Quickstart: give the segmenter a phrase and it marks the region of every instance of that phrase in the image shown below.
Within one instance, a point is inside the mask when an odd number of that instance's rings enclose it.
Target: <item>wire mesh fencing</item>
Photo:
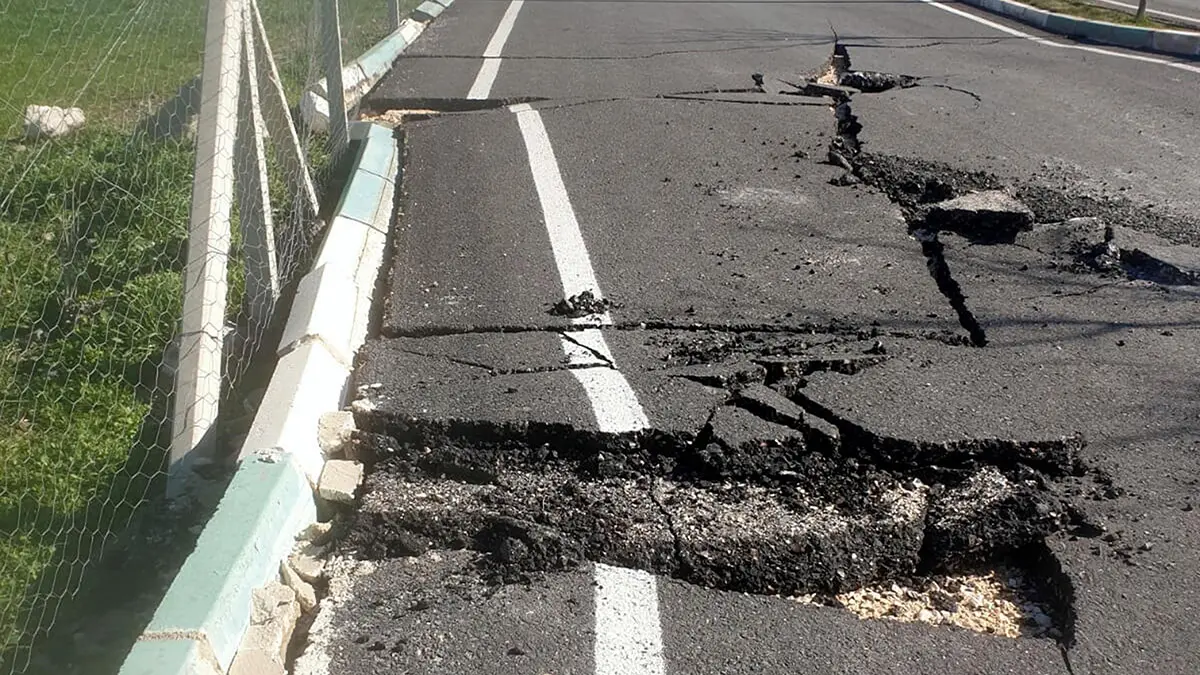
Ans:
[[[174,413],[189,359],[219,378],[206,393],[216,421],[203,430],[210,452],[187,469],[218,484],[253,416],[257,392],[265,385],[289,287],[304,272],[321,233],[318,196],[331,165],[324,139],[303,128],[295,109],[301,94],[323,76],[320,13],[314,0],[125,0],[6,0],[0,22],[0,381],[0,672],[100,672],[95,650],[127,648],[135,635],[105,634],[139,622],[97,621],[96,616],[142,592],[141,622],[153,611],[154,592],[145,575],[170,578],[170,560],[186,554],[189,521],[164,499],[172,446],[194,430],[187,413]],[[342,47],[354,57],[389,30],[386,0],[341,0]],[[224,109],[214,116],[200,112],[218,97]],[[220,292],[199,293],[205,285],[220,285]],[[205,61],[221,63],[217,78]]]

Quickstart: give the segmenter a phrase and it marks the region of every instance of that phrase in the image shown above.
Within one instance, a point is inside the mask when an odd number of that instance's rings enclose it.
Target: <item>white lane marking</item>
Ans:
[[[573,332],[561,342],[569,364],[576,366],[596,366],[584,368],[575,368],[570,371],[580,383],[591,402],[598,428],[601,432],[618,433],[640,430],[648,427],[649,423],[635,393],[626,379],[615,367],[615,363],[600,329],[592,328]]]
[[[467,99],[474,100],[480,100],[488,98],[491,89],[498,74],[501,58],[486,58],[479,71],[467,95]]]
[[[579,226],[560,173],[554,152],[539,113],[526,103],[509,107],[516,115],[526,145],[528,156],[551,244],[566,298],[588,290],[599,296],[599,289]]]
[[[665,670],[656,581],[651,573],[596,564],[594,668],[596,675],[664,675]],[[568,297],[589,289],[598,297],[602,297],[579,226],[551,145],[539,112],[527,104],[509,107],[515,113],[521,131],[564,293]],[[571,370],[590,400],[598,427],[602,432],[617,433],[636,431],[649,427],[649,423],[635,393],[618,369],[600,328],[593,327],[571,332],[563,337],[562,346],[570,364],[577,366],[596,366]],[[574,320],[575,325],[611,325],[611,317],[607,312]]]
[[[1200,23],[1200,17],[1194,16],[1187,16],[1154,9],[1152,8],[1147,8],[1147,14],[1156,15],[1193,23]],[[1099,2],[1110,5],[1136,11],[1139,7],[1135,4],[1130,4],[1113,0],[1096,0]]]
[[[661,675],[665,672],[655,576],[645,572],[595,564],[596,591],[595,595],[596,633],[594,654],[596,675]]]
[[[603,296],[594,272],[578,222],[563,181],[555,155],[539,112],[527,104],[509,106],[515,114],[525,143],[529,162],[564,295],[570,297],[589,290],[599,299]],[[601,330],[593,328],[573,332],[561,342],[569,363],[576,365],[592,365],[600,367],[571,369],[572,373],[583,387],[592,405],[601,432],[620,433],[641,430],[650,425],[635,392],[617,368]],[[612,319],[606,312],[575,320],[574,324],[596,326],[611,325]]]
[[[1082,45],[1064,44],[1018,30],[956,8],[948,6],[936,0],[920,0],[925,4],[967,19],[1013,36],[1029,40],[1050,47],[1083,51],[1161,65],[1200,74],[1200,66],[1166,60],[1159,58],[1115,51]]]
[[[498,73],[501,62],[500,56],[513,28],[518,14],[525,0],[512,0],[490,40],[483,53],[484,61],[467,95],[467,99],[487,99]]]

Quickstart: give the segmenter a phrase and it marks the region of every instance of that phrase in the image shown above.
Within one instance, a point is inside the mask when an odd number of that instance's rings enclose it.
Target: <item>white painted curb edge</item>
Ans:
[[[1054,13],[1011,0],[961,0],[966,4],[999,14],[1052,33],[1083,39],[1096,43],[1181,56],[1193,57],[1200,56],[1200,33],[1196,32],[1161,29],[1153,29],[1093,20]]]
[[[371,305],[391,223],[399,154],[391,128],[360,122],[352,125],[351,138],[360,142],[354,166],[313,268],[301,281],[278,352],[280,357],[239,458],[239,465],[224,496],[146,628],[123,663],[120,675],[217,675],[227,673],[249,624],[252,591],[277,576],[280,564],[291,549],[297,534],[317,519],[313,490],[324,462],[317,438],[320,415],[342,408],[351,371],[351,360],[366,338]]]

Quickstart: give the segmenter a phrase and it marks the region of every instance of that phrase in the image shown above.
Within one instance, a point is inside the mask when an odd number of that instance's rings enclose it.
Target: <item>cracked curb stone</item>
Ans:
[[[280,565],[280,573],[283,583],[295,591],[298,602],[303,613],[307,613],[317,606],[316,590],[295,571],[288,562],[284,561]]]
[[[322,498],[332,502],[350,504],[354,502],[356,492],[363,479],[363,465],[355,460],[328,460],[324,465],[318,483],[318,495]]]

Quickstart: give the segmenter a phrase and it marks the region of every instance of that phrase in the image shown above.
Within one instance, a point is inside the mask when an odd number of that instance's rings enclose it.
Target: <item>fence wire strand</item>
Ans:
[[[0,24],[0,341],[0,672],[94,672],[95,651],[130,645],[134,635],[114,635],[125,626],[141,627],[156,602],[144,576],[171,577],[164,546],[186,549],[179,536],[197,532],[162,500],[170,442],[193,184],[197,162],[195,142],[205,44],[206,3],[193,0],[3,0]],[[247,284],[245,262],[254,258],[239,225],[253,205],[236,204],[231,215],[227,302],[213,311],[221,319],[224,350],[216,465],[207,467],[218,485],[247,430],[270,369],[280,317],[268,323],[249,320],[264,283]],[[295,112],[301,93],[322,77],[317,5],[313,1],[256,0],[302,153],[318,189],[329,169],[324,137],[305,130]],[[295,192],[302,178],[279,157],[283,138],[263,137],[272,237],[278,289],[285,291],[305,272],[320,232],[310,201]],[[387,32],[386,0],[341,0],[345,54],[352,59]],[[239,183],[256,169],[244,156],[233,164]],[[268,65],[260,45],[249,39],[258,67]],[[131,592],[142,601],[138,609],[119,608]],[[105,579],[100,590],[89,590],[89,576]],[[113,611],[135,616],[129,621],[107,620]],[[238,7],[249,0],[222,0]]]

